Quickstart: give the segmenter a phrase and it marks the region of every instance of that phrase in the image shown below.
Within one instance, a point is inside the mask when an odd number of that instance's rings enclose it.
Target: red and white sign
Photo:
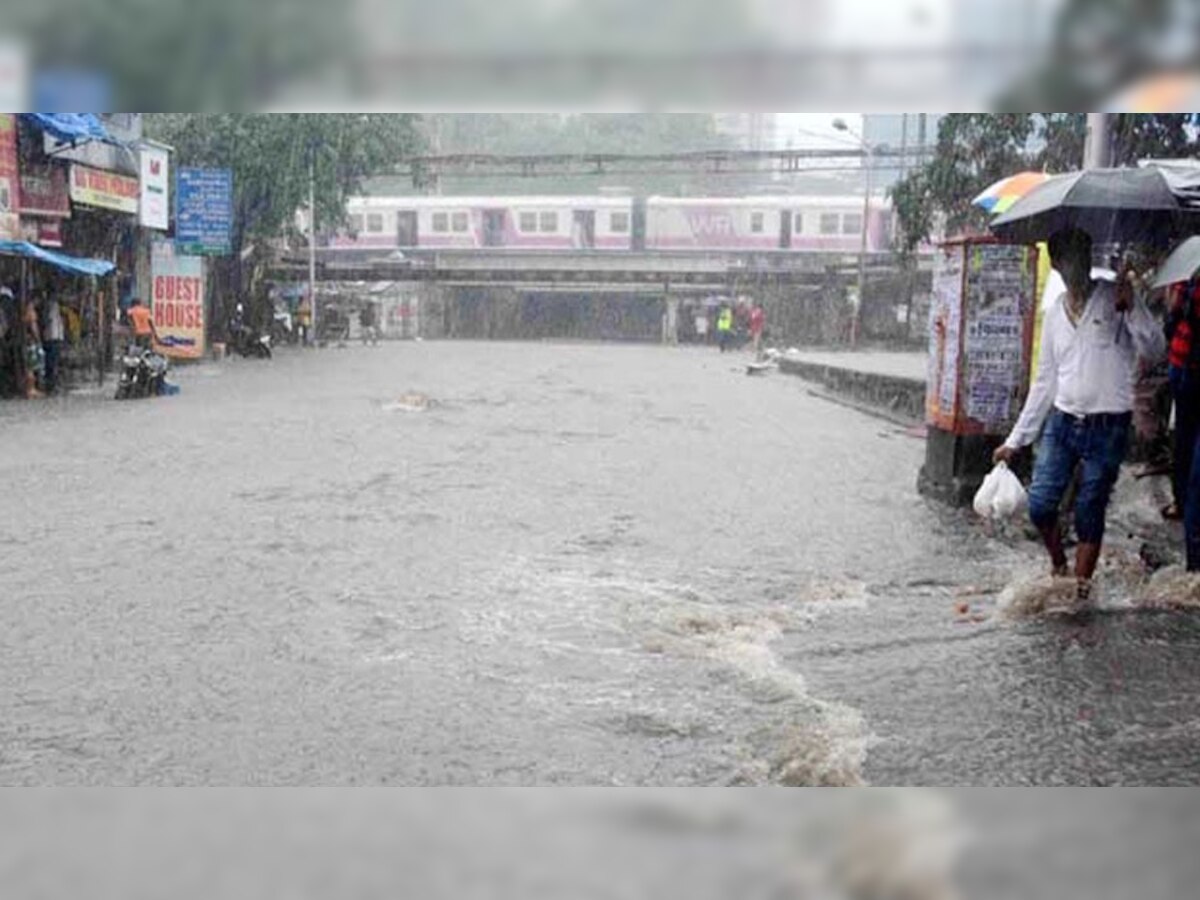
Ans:
[[[23,217],[30,216],[53,218],[69,218],[71,214],[70,199],[65,169],[61,166],[43,164],[28,164],[22,168],[20,175],[20,210]]]
[[[169,179],[168,175],[169,155],[167,150],[151,146],[143,146],[140,150],[140,177],[141,185],[140,208],[140,222],[144,227],[166,231],[169,227]]]
[[[29,218],[22,215],[21,222],[22,239],[28,242],[48,247],[62,248],[63,243],[61,219],[52,219],[36,217]]]
[[[156,241],[151,247],[151,273],[152,277],[151,310],[155,327],[159,337],[159,350],[169,357],[194,359],[203,357],[205,345],[205,307],[204,260],[199,257],[177,255],[173,241]]]
[[[11,113],[2,113],[0,117],[0,240],[18,240],[20,236],[19,208],[20,198],[17,145],[16,116]]]
[[[140,188],[138,179],[113,172],[92,168],[74,162],[71,166],[70,185],[70,197],[73,202],[134,214],[138,213]]]

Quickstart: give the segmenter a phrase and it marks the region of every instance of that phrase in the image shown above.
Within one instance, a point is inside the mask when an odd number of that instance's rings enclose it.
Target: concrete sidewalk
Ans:
[[[896,418],[918,424],[924,421],[926,356],[925,352],[854,352],[813,351],[784,354],[778,358],[779,371],[801,377],[820,385],[832,394]]]
[[[798,353],[787,353],[784,358],[809,365],[845,369],[863,373],[926,382],[927,353],[923,351],[895,352],[877,351],[803,351]]]

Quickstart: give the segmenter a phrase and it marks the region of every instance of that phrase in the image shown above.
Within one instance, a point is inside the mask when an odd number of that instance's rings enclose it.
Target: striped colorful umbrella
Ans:
[[[1032,189],[1046,181],[1051,176],[1041,172],[1026,171],[1002,179],[993,184],[977,196],[972,202],[994,216],[1004,213],[1015,203]]]

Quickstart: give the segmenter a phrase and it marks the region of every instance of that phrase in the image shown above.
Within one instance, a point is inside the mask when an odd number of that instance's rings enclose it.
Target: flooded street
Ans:
[[[1200,620],[1179,613],[1107,615],[1085,629],[1051,621],[958,621],[953,606],[964,590],[980,589],[984,614],[1012,573],[1038,564],[1035,547],[1012,549],[989,539],[965,516],[925,502],[914,490],[924,444],[904,429],[813,397],[799,378],[744,376],[745,355],[643,346],[480,343],[409,343],[280,354],[269,364],[239,360],[179,371],[179,397],[118,404],[97,393],[54,402],[0,404],[0,599],[0,782],[7,784],[573,784],[610,785],[1200,783],[1194,744],[1200,731]]]

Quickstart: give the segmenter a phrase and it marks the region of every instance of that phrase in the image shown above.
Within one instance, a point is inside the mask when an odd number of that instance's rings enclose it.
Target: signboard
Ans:
[[[20,210],[23,217],[69,218],[71,214],[70,198],[65,169],[61,166],[56,166],[44,163],[33,163],[23,166],[20,175]]]
[[[169,212],[168,177],[169,155],[167,149],[151,146],[141,146],[140,151],[140,181],[141,185],[140,208],[140,222],[144,227],[166,231],[169,227]]]
[[[155,327],[159,337],[158,349],[169,357],[194,359],[203,357],[205,344],[204,261],[198,257],[179,254],[173,241],[155,241],[151,248],[151,310]]]
[[[0,117],[0,239],[9,240],[19,239],[20,231],[19,214],[19,184],[16,121],[15,113],[2,113]]]
[[[927,423],[946,430],[952,430],[957,406],[959,345],[963,272],[963,250],[961,245],[948,245],[938,249],[933,280],[932,299],[929,316],[929,352],[927,376]]]
[[[139,179],[113,172],[89,167],[78,163],[72,163],[70,175],[70,197],[72,201],[82,204],[134,214],[138,213],[139,203]]]
[[[29,217],[21,216],[21,223],[22,240],[47,247],[59,248],[63,247],[62,226],[62,219],[53,218]]]
[[[1007,432],[1018,416],[1027,386],[1035,299],[1037,250],[1028,246],[969,240],[952,242],[938,248],[934,276],[929,335],[930,346],[926,403],[928,424],[956,434],[982,434],[999,435]]]
[[[1027,364],[1036,287],[1036,258],[1030,248],[1022,245],[985,244],[972,247],[965,284],[967,316],[964,344],[965,416],[991,433],[1007,431],[1019,413],[1027,378]]]
[[[231,251],[231,236],[233,192],[231,170],[187,168],[177,169],[176,182],[176,242],[180,253],[199,255],[228,255]]]

